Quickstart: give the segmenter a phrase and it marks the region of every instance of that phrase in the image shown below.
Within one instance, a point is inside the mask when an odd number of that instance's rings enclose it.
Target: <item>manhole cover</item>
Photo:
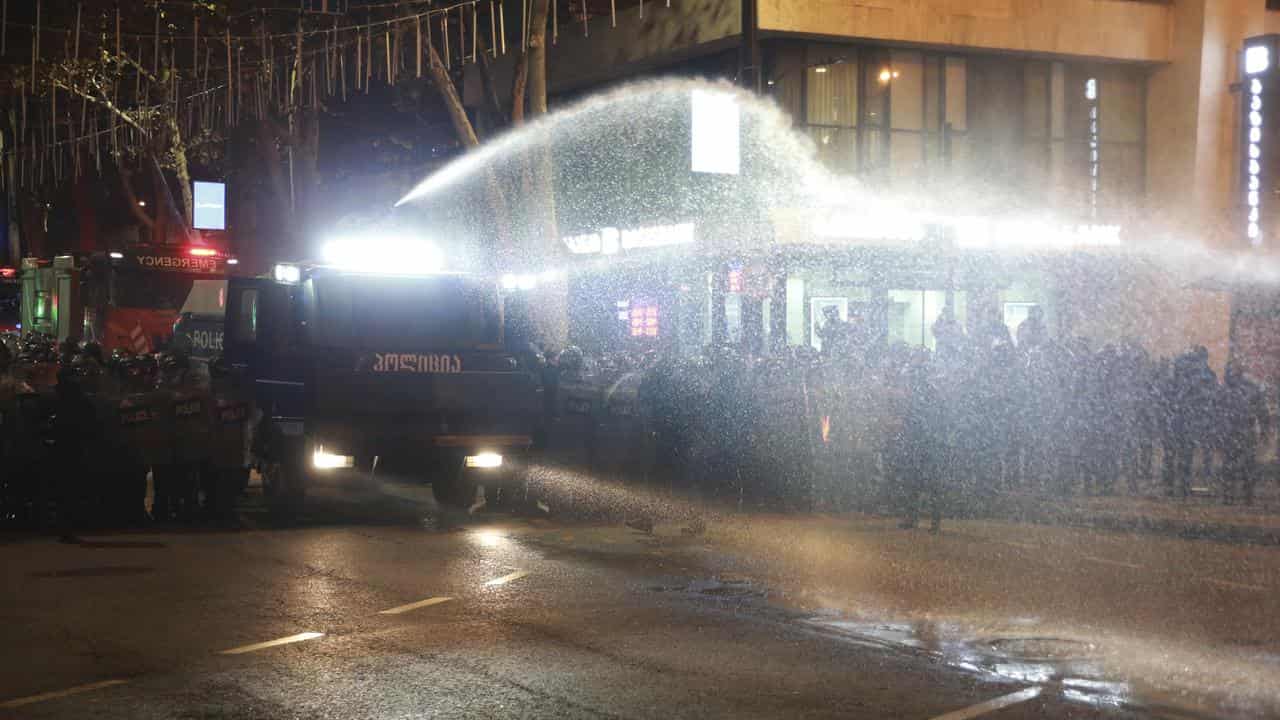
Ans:
[[[993,651],[1003,656],[1025,660],[1048,661],[1082,659],[1094,656],[1097,650],[1096,646],[1088,642],[1059,638],[1036,637],[1032,638],[1004,638],[991,640],[986,643]]]
[[[36,578],[90,577],[138,575],[152,572],[153,568],[142,566],[102,566],[98,567],[89,567],[31,573],[30,576]]]

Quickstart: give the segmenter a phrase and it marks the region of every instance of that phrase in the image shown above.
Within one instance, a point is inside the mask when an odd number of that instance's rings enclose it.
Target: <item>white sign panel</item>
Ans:
[[[220,230],[226,230],[225,185],[223,183],[196,181],[193,184],[193,228],[197,229]]]
[[[692,172],[737,175],[740,169],[740,110],[735,95],[724,91],[693,90],[691,94],[692,118],[691,143],[692,154],[691,168]]]

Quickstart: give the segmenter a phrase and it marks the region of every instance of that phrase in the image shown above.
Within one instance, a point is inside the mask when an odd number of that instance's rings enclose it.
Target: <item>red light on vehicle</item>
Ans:
[[[11,278],[16,277],[17,273],[16,268],[5,267],[0,269],[0,278]]]
[[[212,257],[217,255],[217,251],[211,248],[197,247],[193,247],[188,250],[188,252],[191,256],[200,257]]]

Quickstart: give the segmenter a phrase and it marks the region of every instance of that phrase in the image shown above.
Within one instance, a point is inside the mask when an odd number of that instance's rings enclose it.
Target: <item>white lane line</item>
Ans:
[[[1141,565],[1092,556],[1081,556],[1086,560],[1097,563],[1104,564],[1131,569],[1143,569]]]
[[[123,684],[128,681],[120,679],[113,679],[73,687],[9,700],[0,702],[0,708],[9,709],[45,701],[79,694]]]
[[[323,637],[325,633],[317,632],[306,632],[265,642],[242,646],[222,651],[218,654],[230,655],[243,654],[269,648],[313,639]]]
[[[1254,591],[1266,591],[1266,588],[1261,586],[1211,578],[1202,578],[1203,581],[1220,586],[1237,589],[1242,589]]]
[[[451,597],[434,597],[427,599],[395,607],[381,611],[379,614],[390,615],[400,614],[421,608],[435,605],[450,601]]]
[[[1042,691],[1041,687],[1037,686],[993,699],[989,701],[937,716],[930,720],[966,720],[973,718],[1033,699],[1040,695]]]
[[[504,585],[524,577],[529,574],[524,571],[517,571],[507,575],[487,581],[484,585],[490,587]]]

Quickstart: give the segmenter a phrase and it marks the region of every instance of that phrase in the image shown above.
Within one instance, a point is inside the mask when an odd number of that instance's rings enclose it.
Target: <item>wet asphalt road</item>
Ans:
[[[0,717],[118,718],[699,717],[1032,718],[1274,716],[1277,621],[1277,550],[1163,539],[1071,535],[1073,531],[978,523],[951,525],[940,537],[895,529],[889,521],[857,517],[789,516],[712,517],[702,534],[687,533],[687,508],[664,514],[649,505],[582,489],[570,510],[546,517],[493,514],[459,517],[440,513],[422,486],[390,483],[322,488],[297,527],[275,530],[252,500],[243,512],[246,529],[234,531],[170,528],[81,535],[81,545],[13,534],[0,546],[5,592],[0,600],[5,652],[0,663]],[[1191,589],[1177,573],[1211,569],[1215,553],[1248,559],[1249,574]],[[624,526],[625,514],[599,513],[601,501],[659,520],[652,534]],[[1236,637],[1249,623],[1266,621],[1251,637]],[[1170,623],[1206,615],[1185,632]],[[1075,560],[1045,563],[1050,552]]]

